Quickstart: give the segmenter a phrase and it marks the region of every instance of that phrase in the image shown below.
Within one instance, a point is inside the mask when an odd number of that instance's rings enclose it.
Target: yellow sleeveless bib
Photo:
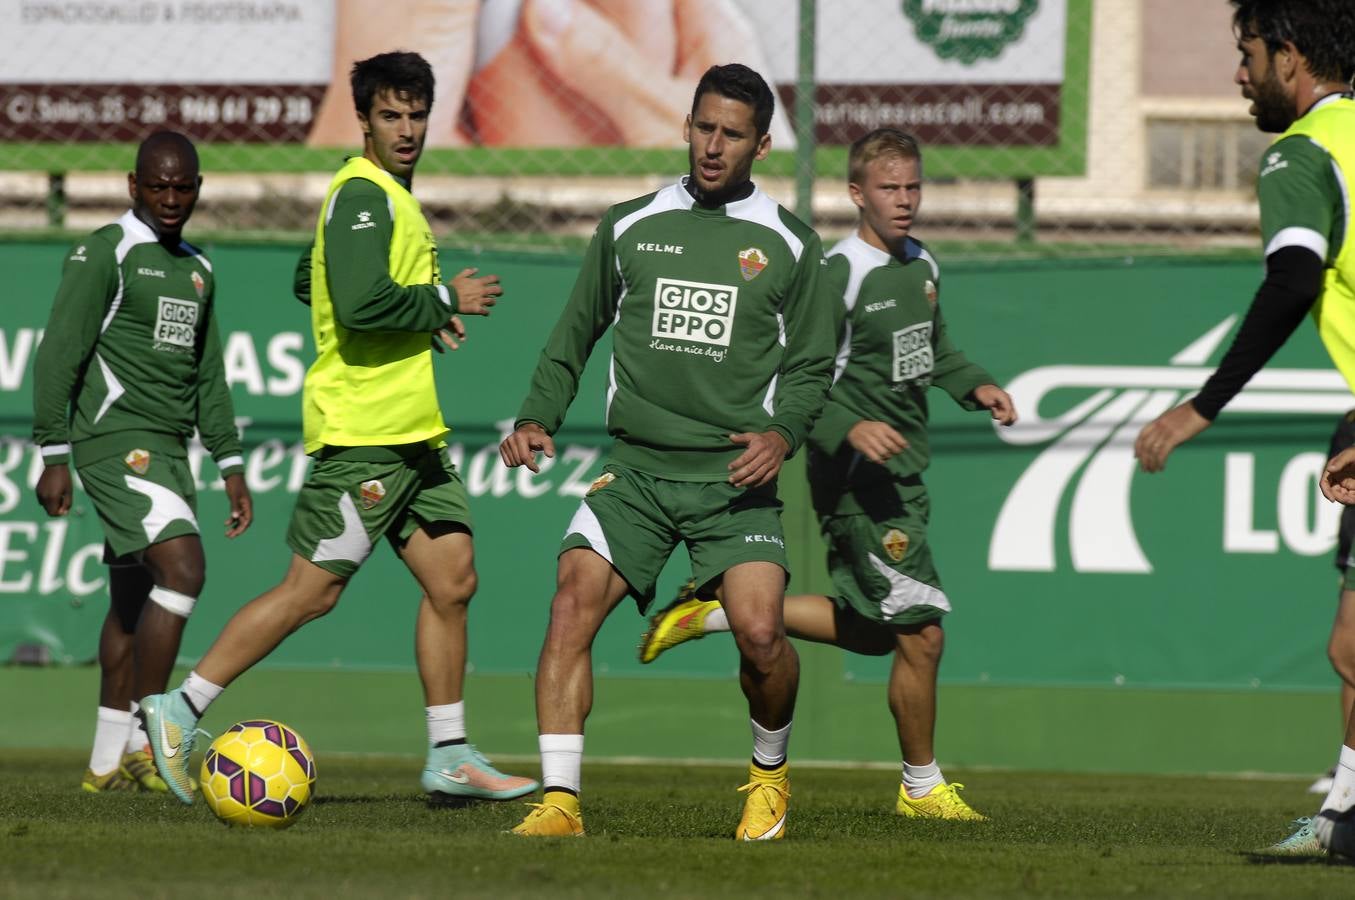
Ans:
[[[389,255],[389,275],[400,285],[440,283],[436,244],[418,201],[393,177],[362,156],[350,159],[331,181],[316,227],[312,261],[312,322],[317,358],[308,371],[304,384],[303,429],[306,452],[311,453],[323,446],[369,446],[405,444],[442,437],[447,431],[438,403],[431,358],[430,334],[350,331],[335,319],[325,263],[324,229],[329,210],[340,187],[353,178],[363,178],[379,186],[387,195],[394,223]]]

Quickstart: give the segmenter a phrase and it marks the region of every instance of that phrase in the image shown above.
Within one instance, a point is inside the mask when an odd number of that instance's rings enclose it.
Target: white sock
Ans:
[[[452,740],[464,740],[466,736],[464,700],[453,703],[426,707],[426,716],[429,744],[434,747],[440,742]]]
[[[754,745],[753,760],[760,766],[767,768],[776,768],[786,761],[788,743],[791,730],[791,723],[777,730],[769,730],[750,719]]]
[[[730,631],[727,615],[722,606],[710,611],[702,622],[701,626],[703,633],[721,632]]]
[[[210,705],[222,692],[224,688],[209,681],[200,676],[196,671],[190,671],[180,689],[194,709],[202,716]]]
[[[100,706],[98,710],[95,737],[89,764],[90,770],[97,775],[107,775],[119,766],[127,739],[127,735],[130,724],[128,711]]]
[[[937,763],[934,759],[931,763],[919,766],[910,765],[905,761],[902,766],[902,783],[908,796],[914,800],[925,796],[936,787],[946,783]]]
[[[130,707],[131,720],[126,743],[126,753],[145,750],[149,745],[149,738],[144,728],[144,724],[137,714],[139,710],[139,703],[132,701]]]
[[[1332,810],[1338,812],[1345,812],[1355,806],[1355,748],[1342,745],[1332,787],[1323,803],[1321,810]]]
[[[584,738],[583,734],[541,734],[538,739],[542,765],[542,783],[544,789],[557,788],[565,788],[577,794],[580,790],[581,778],[581,766]]]

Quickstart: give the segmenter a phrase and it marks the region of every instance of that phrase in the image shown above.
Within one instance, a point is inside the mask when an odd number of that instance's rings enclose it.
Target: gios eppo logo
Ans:
[[[902,0],[902,12],[913,24],[917,39],[932,47],[940,59],[956,59],[965,64],[998,57],[1006,47],[1021,37],[1027,20],[1039,8],[1039,0]]]
[[[186,350],[194,348],[196,344],[196,330],[199,314],[199,303],[162,296],[158,298],[158,312],[154,333],[155,345],[157,349],[177,349]]]
[[[1138,465],[1133,455],[1135,438],[1145,425],[1197,392],[1214,369],[1206,364],[1237,321],[1232,315],[1160,366],[1048,365],[1029,370],[1011,379],[1006,388],[1023,417],[1013,428],[994,428],[1004,443],[1021,446],[1048,444],[1016,480],[1001,507],[989,544],[988,565],[994,571],[1054,572],[1057,568],[1056,537],[1066,494],[1073,490],[1066,531],[1074,572],[1149,574],[1154,569],[1139,543],[1131,511],[1131,486]],[[1333,369],[1262,369],[1227,407],[1229,411],[1256,414],[1339,416],[1353,405],[1350,389],[1340,374]],[[1246,453],[1228,453],[1225,462],[1224,552],[1231,553],[1277,552],[1276,535],[1251,527],[1251,461]],[[1317,493],[1313,481],[1325,463],[1325,454],[1309,453],[1292,460],[1281,480],[1281,493],[1294,501],[1288,516],[1280,509],[1282,532],[1285,518],[1305,520],[1293,531],[1307,531],[1309,504]],[[1335,535],[1335,509],[1323,503],[1316,508],[1324,536],[1307,535],[1305,553],[1324,552]],[[1040,416],[1041,405],[1050,395],[1069,390],[1091,394],[1060,414],[1047,418]]]
[[[688,281],[660,277],[656,279],[652,336],[661,339],[674,339],[724,347],[729,347],[738,293],[736,286]]]

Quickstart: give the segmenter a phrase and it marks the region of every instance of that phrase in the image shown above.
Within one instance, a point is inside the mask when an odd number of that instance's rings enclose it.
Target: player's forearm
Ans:
[[[295,267],[293,281],[293,293],[297,300],[307,306],[311,306],[312,254],[315,248],[312,242],[301,255]]]
[[[218,327],[213,313],[209,320],[198,368],[197,411],[197,426],[202,442],[217,464],[223,477],[243,470],[242,446],[235,423],[233,403],[225,377]]]
[[[831,396],[824,406],[821,414],[815,422],[809,436],[810,444],[829,455],[836,454],[846,441],[848,433],[857,422],[862,421],[863,417],[842,404],[833,400]]]
[[[1325,264],[1314,252],[1300,247],[1285,247],[1267,257],[1267,275],[1257,293],[1237,334],[1219,366],[1191,403],[1197,412],[1206,419],[1213,420],[1222,409],[1273,356],[1302,322],[1322,290]]]
[[[401,332],[430,333],[445,325],[456,309],[456,298],[445,285],[423,284],[401,286],[390,276],[390,252],[393,224],[384,194],[374,185],[356,178],[341,189],[332,214],[324,229],[324,254],[326,282],[336,320],[347,330],[361,332]]]
[[[342,253],[326,247],[326,260],[331,299],[336,320],[350,331],[365,332],[389,331],[430,333],[443,326],[456,311],[454,298],[446,286],[429,284],[401,286],[389,277],[386,260],[362,260],[344,257]]]

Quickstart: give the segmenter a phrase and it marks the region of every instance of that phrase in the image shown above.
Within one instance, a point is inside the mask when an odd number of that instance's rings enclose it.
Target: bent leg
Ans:
[[[177,658],[189,610],[201,593],[205,579],[205,558],[200,538],[195,533],[176,537],[148,546],[142,554],[142,563],[150,574],[154,586],[149,594],[151,601],[145,604],[136,631],[136,668],[135,693],[138,698],[164,691]]]
[[[334,607],[348,580],[294,554],[283,582],[241,607],[229,621],[195,669],[199,676],[217,686],[224,687],[271,652],[289,635],[306,623],[326,614]]]
[[[463,699],[464,677],[467,655],[467,631],[468,607],[477,587],[472,538],[469,531],[461,525],[440,525],[418,528],[400,551],[402,558],[423,589],[416,626],[415,645],[417,663],[427,706],[437,706],[459,702]]]
[[[888,687],[889,708],[895,719],[903,761],[911,765],[924,765],[934,762],[934,736],[936,717],[936,688],[939,665],[944,647],[944,631],[938,619],[915,625],[897,626],[895,654]]]
[[[785,598],[784,616],[786,631],[791,637],[837,646],[848,651],[864,655],[881,656],[892,652],[896,645],[893,631],[889,626],[868,619],[852,610],[839,607],[831,598],[821,595],[792,595]]]
[[[593,697],[591,650],[594,639],[606,617],[627,594],[630,587],[610,563],[591,549],[575,548],[560,554],[557,573],[557,588],[551,602],[550,618],[536,673],[536,697],[539,732],[543,734],[582,734],[584,723],[591,709]]]
[[[787,639],[783,614],[785,571],[775,563],[758,561],[737,564],[723,574],[723,603],[741,656],[740,683],[749,704],[750,716],[758,725],[770,730],[782,729],[791,722],[798,685],[799,666],[797,653]]]

